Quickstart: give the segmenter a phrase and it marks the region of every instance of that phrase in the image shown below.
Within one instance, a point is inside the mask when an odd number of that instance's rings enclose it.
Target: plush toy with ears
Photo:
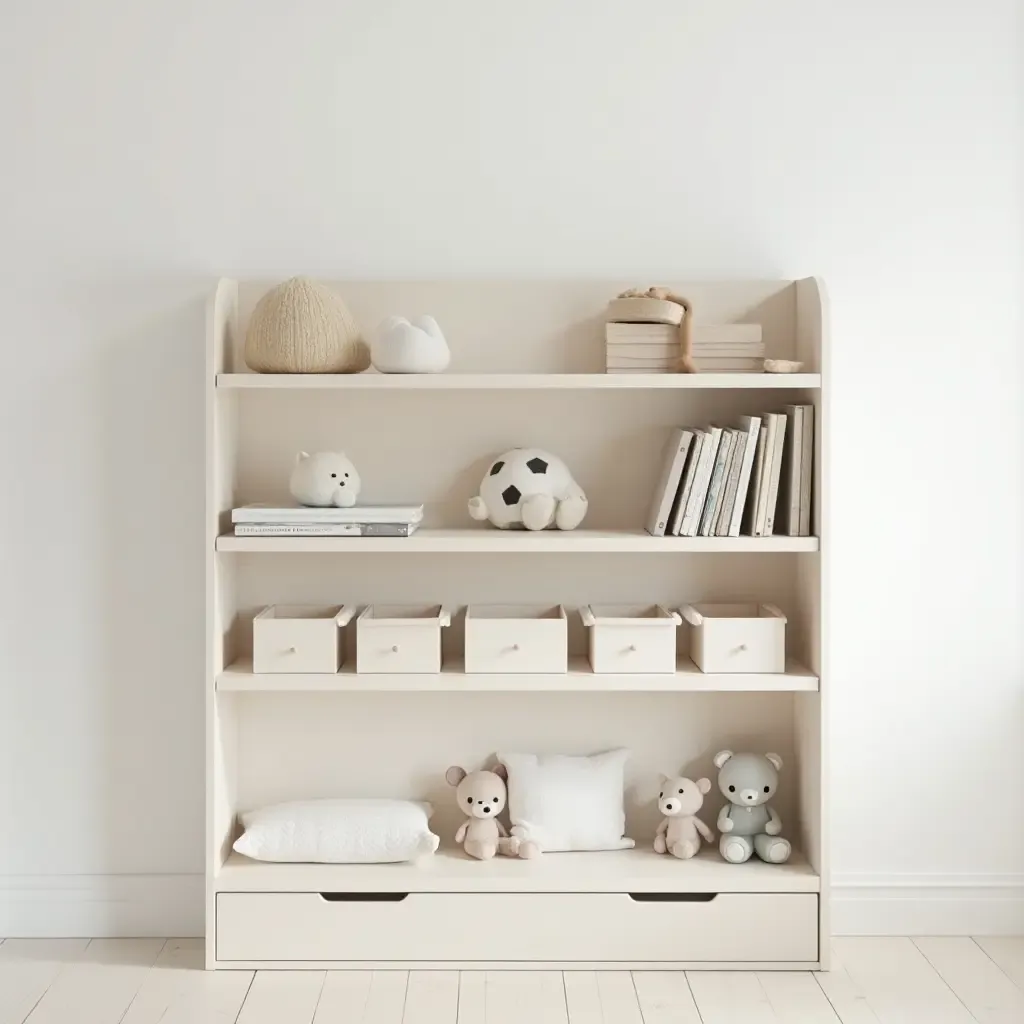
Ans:
[[[467,817],[455,835],[455,843],[461,843],[469,856],[483,860],[491,859],[497,854],[515,857],[521,852],[519,838],[509,837],[503,824],[498,820],[498,816],[505,806],[507,798],[507,771],[504,765],[498,764],[493,771],[480,770],[469,773],[459,766],[449,767],[445,776],[448,783],[455,788],[458,804]]]
[[[321,452],[310,454],[303,451],[297,455],[290,479],[289,488],[292,495],[301,505],[313,507],[355,507],[361,487],[361,480],[354,464],[342,452]]]
[[[718,785],[727,802],[720,813],[717,824],[721,833],[720,850],[724,859],[731,863],[744,863],[755,853],[764,862],[782,863],[790,859],[791,844],[780,835],[783,823],[768,801],[777,793],[778,773],[782,766],[782,758],[777,754],[734,753],[725,749],[714,756],[714,764],[719,770]]]
[[[695,782],[688,778],[662,775],[658,807],[664,817],[658,828],[654,843],[655,852],[662,854],[669,853],[680,859],[690,859],[699,851],[701,835],[708,844],[714,841],[713,833],[697,815],[703,803],[704,795],[710,791],[711,785],[709,778],[701,778]]]

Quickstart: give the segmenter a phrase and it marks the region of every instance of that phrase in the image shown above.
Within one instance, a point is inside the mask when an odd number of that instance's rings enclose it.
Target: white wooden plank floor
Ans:
[[[834,970],[819,975],[803,972],[547,972],[374,971],[204,972],[202,940],[97,939],[37,940],[10,939],[0,943],[0,1024],[363,1024],[972,1024],[1024,1024],[1024,938],[856,938],[839,938],[833,941]]]

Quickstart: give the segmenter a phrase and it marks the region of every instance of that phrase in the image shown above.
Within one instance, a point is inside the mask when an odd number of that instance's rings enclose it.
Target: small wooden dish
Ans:
[[[798,373],[803,369],[803,361],[780,359],[764,359],[764,370],[768,373]]]

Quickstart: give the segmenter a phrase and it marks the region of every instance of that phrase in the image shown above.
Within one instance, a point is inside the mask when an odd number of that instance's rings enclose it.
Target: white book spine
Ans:
[[[722,430],[717,427],[711,427],[706,433],[706,438],[701,450],[701,456],[694,485],[690,495],[680,528],[680,536],[693,537],[697,534],[721,440]]]
[[[666,531],[666,535],[679,536],[685,509],[692,491],[702,450],[708,435],[705,431],[695,429],[693,439],[687,459],[683,477],[672,512],[669,525]]]
[[[806,404],[803,408],[803,429],[800,485],[799,536],[809,536],[811,532],[812,491],[814,466],[814,407]]]
[[[739,431],[734,431],[732,447],[726,484],[716,519],[715,536],[727,536],[731,524],[732,508],[735,501],[745,446],[745,435]]]
[[[238,536],[362,536],[362,528],[358,525],[334,524],[326,523],[322,524],[312,523],[301,524],[293,523],[264,523],[260,524],[244,523],[235,525],[234,534]]]
[[[664,536],[666,531],[686,460],[686,456],[693,437],[692,431],[675,427],[665,446],[661,474],[655,490],[646,528],[648,533],[654,536]]]
[[[744,431],[740,438],[744,443],[734,501],[731,511],[731,517],[727,533],[728,536],[739,536],[748,491],[750,484],[751,474],[761,423],[761,417],[744,416],[739,420]]]
[[[423,517],[423,506],[355,506],[343,508],[335,507],[313,507],[297,506],[275,507],[259,505],[250,505],[232,509],[232,519],[233,523],[316,523],[350,525],[365,522],[391,522],[420,523]]]
[[[711,536],[724,476],[727,470],[732,438],[732,432],[724,428],[700,525],[700,536]]]
[[[797,405],[785,406],[790,422],[790,426],[784,451],[782,488],[783,494],[783,508],[782,531],[786,536],[799,536],[800,500],[800,473],[802,462],[803,416],[803,407]]]
[[[763,480],[767,428],[763,423],[759,430],[756,445],[755,454],[751,477],[751,483],[741,523],[741,530],[745,535],[754,536],[759,499]]]
[[[782,460],[787,430],[787,417],[783,414],[776,414],[776,433],[768,489],[766,493],[765,516],[763,531],[763,536],[772,536],[774,532],[774,524],[776,516],[782,468]]]

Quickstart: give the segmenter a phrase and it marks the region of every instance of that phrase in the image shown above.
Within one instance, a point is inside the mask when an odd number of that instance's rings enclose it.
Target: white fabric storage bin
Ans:
[[[780,673],[785,671],[785,638],[786,618],[776,606],[750,603],[704,603],[680,608],[682,615],[690,626],[690,655],[697,667],[704,673]]]
[[[682,622],[678,613],[669,611],[659,605],[639,606],[588,605],[579,610],[583,625],[588,627],[590,667],[594,673],[674,673],[676,669],[676,646],[677,626]]]
[[[342,627],[350,621],[356,609],[345,606],[288,606],[277,605],[264,608],[253,620],[253,673],[337,673],[344,662],[344,636]]]
[[[563,606],[487,605],[471,605],[467,608],[465,628],[465,672],[470,673],[511,673],[515,674],[566,673],[568,668],[566,615]]]
[[[441,606],[371,605],[360,614],[356,622],[357,634],[356,669],[358,673],[438,673],[441,669],[441,629],[450,625],[450,612]]]

